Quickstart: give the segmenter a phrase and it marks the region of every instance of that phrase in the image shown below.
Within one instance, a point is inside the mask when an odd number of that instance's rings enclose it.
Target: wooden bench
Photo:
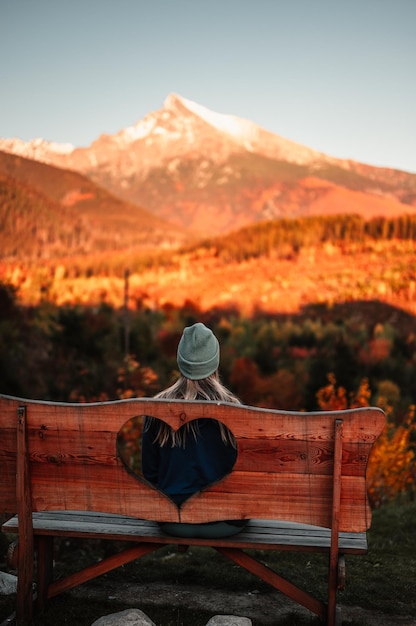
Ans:
[[[16,615],[17,625],[31,623],[33,612],[34,557],[36,553],[36,610],[43,610],[48,599],[168,544],[210,546],[251,572],[319,616],[331,626],[338,622],[336,607],[337,589],[343,585],[343,555],[367,553],[366,531],[371,525],[371,512],[367,499],[365,473],[370,452],[385,423],[384,412],[376,407],[332,412],[286,412],[221,403],[135,399],[89,404],[72,404],[36,401],[0,395],[0,402],[0,499],[2,510],[12,516],[2,527],[3,532],[18,533],[19,548],[17,558],[18,580]],[[238,458],[231,474],[186,501],[180,509],[167,497],[127,471],[117,451],[117,433],[130,418],[151,414],[177,429],[195,418],[212,418],[220,421],[231,429],[237,441]],[[329,557],[327,595],[323,600],[313,597],[256,559],[249,549],[297,551],[326,553]],[[62,580],[53,580],[52,545],[54,537],[97,538],[129,542],[130,547]],[[238,535],[222,539],[172,538],[161,531],[156,521],[206,522],[223,519],[250,519],[247,527]]]

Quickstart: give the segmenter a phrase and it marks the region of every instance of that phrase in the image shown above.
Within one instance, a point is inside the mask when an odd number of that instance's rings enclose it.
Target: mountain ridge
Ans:
[[[88,148],[72,148],[35,140],[33,144],[10,140],[0,140],[0,149],[31,154],[38,161],[47,160],[54,166],[82,173],[98,185],[124,201],[144,208],[156,216],[186,230],[192,230],[209,236],[228,232],[258,221],[339,212],[355,212],[370,218],[377,214],[387,217],[416,212],[416,174],[335,158],[274,134],[247,120],[234,116],[214,112],[201,105],[175,94],[169,94],[160,110],[147,114],[143,119],[113,135],[102,134]]]

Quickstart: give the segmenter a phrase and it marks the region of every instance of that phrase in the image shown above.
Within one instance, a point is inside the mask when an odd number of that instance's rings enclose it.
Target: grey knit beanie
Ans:
[[[177,359],[179,369],[183,376],[192,380],[200,380],[206,378],[217,370],[219,365],[220,350],[218,341],[214,334],[202,323],[199,322],[191,326],[185,328],[178,346]]]

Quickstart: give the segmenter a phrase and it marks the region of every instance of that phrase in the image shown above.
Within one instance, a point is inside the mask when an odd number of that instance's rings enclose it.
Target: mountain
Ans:
[[[216,113],[183,97],[171,93],[161,109],[150,114],[133,126],[124,129],[114,135],[102,135],[87,148],[56,145],[40,140],[25,143],[18,140],[0,140],[0,149],[80,172],[121,199],[142,207],[159,217],[184,228],[207,235],[225,233],[262,220],[339,213],[359,213],[368,219],[377,215],[389,217],[416,212],[416,174],[334,158],[278,136],[248,121],[235,116]]]
[[[153,248],[171,248],[183,243],[186,238],[182,230],[168,223],[135,205],[124,201],[112,195],[81,174],[6,153],[0,151],[0,257],[4,259],[45,258],[133,248],[139,246],[144,249]]]

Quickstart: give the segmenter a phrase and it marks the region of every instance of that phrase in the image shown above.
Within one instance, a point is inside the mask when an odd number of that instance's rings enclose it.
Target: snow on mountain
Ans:
[[[151,116],[146,116],[145,118],[134,125],[125,128],[118,133],[117,137],[121,142],[123,141],[127,143],[133,142],[139,139],[143,139],[151,134],[155,127],[155,119]]]
[[[12,138],[8,139],[0,139],[0,150],[9,153],[44,162],[53,162],[53,157],[49,159],[49,155],[69,155],[74,151],[75,147],[71,144],[67,143],[63,144],[55,142],[49,142],[41,138],[35,138],[28,142],[23,141],[19,138]]]
[[[179,106],[198,117],[228,137],[240,146],[249,152],[256,152],[265,156],[289,161],[293,163],[304,164],[319,160],[330,160],[331,158],[317,151],[272,133],[252,122],[237,116],[218,113],[188,99],[176,94],[170,94],[165,101],[163,110],[177,110]]]
[[[257,127],[254,123],[236,116],[217,113],[203,106],[188,99],[175,94],[170,94],[164,104],[165,108],[169,108],[173,97],[183,104],[184,107],[206,121],[210,125],[225,133],[245,140],[249,140],[257,134]]]

